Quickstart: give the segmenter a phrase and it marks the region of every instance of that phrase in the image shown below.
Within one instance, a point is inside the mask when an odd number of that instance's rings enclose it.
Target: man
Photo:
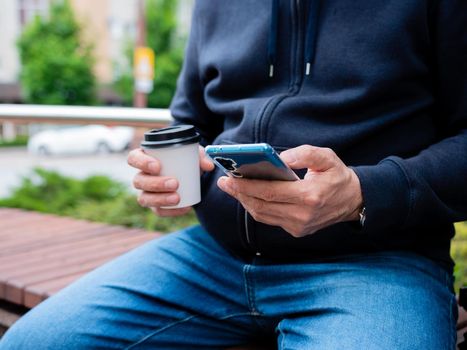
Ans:
[[[280,0],[266,1],[242,0],[223,2],[197,1],[185,62],[171,110],[177,123],[193,124],[202,136],[202,145],[266,142],[281,152],[281,158],[301,175],[296,183],[225,178],[201,153],[203,200],[195,207],[202,226],[190,228],[145,245],[94,272],[34,310],[8,333],[2,348],[20,348],[18,344],[37,344],[36,348],[216,349],[246,343],[258,338],[273,339],[279,349],[453,349],[455,345],[456,302],[452,287],[452,262],[448,254],[454,221],[467,220],[467,25],[467,3],[461,0],[357,1]],[[129,164],[141,170],[133,182],[142,192],[138,201],[161,216],[179,216],[191,209],[160,209],[179,201],[176,179],[159,176],[162,164],[137,149],[129,155]],[[47,329],[36,326],[47,317]]]

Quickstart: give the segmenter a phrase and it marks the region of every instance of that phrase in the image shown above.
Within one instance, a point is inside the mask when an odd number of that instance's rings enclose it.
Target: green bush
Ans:
[[[20,135],[22,136],[17,136],[14,140],[10,141],[7,141],[0,139],[0,147],[7,147],[22,146],[26,146],[28,141],[28,136],[26,136]]]
[[[163,232],[170,232],[197,223],[196,216],[192,213],[183,217],[173,218],[159,218],[148,209],[139,206],[135,195],[129,192],[124,185],[104,176],[92,176],[83,180],[79,180],[61,175],[57,172],[36,168],[31,176],[24,177],[20,186],[14,190],[13,194],[8,198],[0,199],[0,206],[19,208],[60,215],[123,226],[143,228]]]
[[[451,249],[451,255],[456,264],[454,269],[455,283],[455,290],[457,291],[462,286],[467,286],[467,221],[462,223],[458,223],[455,225],[456,229],[456,235],[452,242]]]

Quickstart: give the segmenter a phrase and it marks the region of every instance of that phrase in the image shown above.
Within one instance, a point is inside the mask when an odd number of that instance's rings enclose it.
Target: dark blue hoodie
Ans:
[[[192,28],[185,61],[171,109],[177,122],[196,125],[204,144],[267,142],[279,151],[305,144],[332,148],[345,163],[356,171],[361,183],[367,217],[363,230],[353,223],[340,223],[300,239],[294,238],[282,229],[255,222],[236,201],[216,187],[219,170],[202,177],[203,201],[196,209],[201,222],[208,232],[237,256],[248,258],[259,252],[262,256],[280,261],[310,260],[386,250],[407,250],[417,252],[452,268],[449,255],[450,241],[453,235],[453,222],[467,219],[467,0],[198,0],[195,6]]]

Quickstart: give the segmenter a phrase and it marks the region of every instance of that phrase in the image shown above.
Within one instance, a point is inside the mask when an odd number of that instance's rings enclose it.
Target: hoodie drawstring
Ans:
[[[308,21],[307,22],[307,39],[305,49],[306,76],[310,74],[311,66],[313,62],[315,55],[315,49],[316,39],[318,31],[318,24],[320,5],[320,0],[312,0],[311,2]]]
[[[272,9],[270,29],[268,44],[268,50],[269,72],[269,76],[273,78],[274,72],[274,66],[276,62],[277,51],[278,33],[279,10],[279,0],[272,0]]]
[[[320,0],[311,0],[311,3],[307,23],[305,53],[305,64],[306,62],[305,74],[310,75],[311,68],[315,55],[316,40],[318,32],[318,27],[320,4]],[[279,8],[280,0],[272,0],[272,8],[270,30],[268,44],[269,78],[274,76],[274,69],[276,64],[279,29],[278,25],[280,13]]]

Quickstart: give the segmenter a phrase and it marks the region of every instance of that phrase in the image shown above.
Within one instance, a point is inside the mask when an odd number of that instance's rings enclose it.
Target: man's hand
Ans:
[[[359,211],[362,205],[362,196],[359,179],[352,169],[348,168],[331,149],[303,145],[299,147],[282,152],[280,156],[292,169],[309,169],[303,180],[293,181],[269,181],[221,177],[217,183],[220,188],[237,199],[252,216],[257,221],[267,224],[281,227],[295,237],[302,237],[313,233],[320,229],[339,222],[357,220]]]
[[[140,170],[135,176],[133,180],[133,186],[137,189],[142,190],[138,197],[138,201],[141,206],[151,208],[157,215],[165,217],[181,216],[189,212],[191,207],[171,209],[164,209],[159,207],[164,206],[170,206],[178,204],[180,200],[177,190],[179,185],[177,179],[169,177],[160,176],[161,164],[158,160],[148,155],[141,149],[135,149],[129,153],[128,160],[129,165]],[[200,146],[199,150],[200,158],[200,165],[201,171],[213,171],[214,165],[205,155],[204,148]]]

